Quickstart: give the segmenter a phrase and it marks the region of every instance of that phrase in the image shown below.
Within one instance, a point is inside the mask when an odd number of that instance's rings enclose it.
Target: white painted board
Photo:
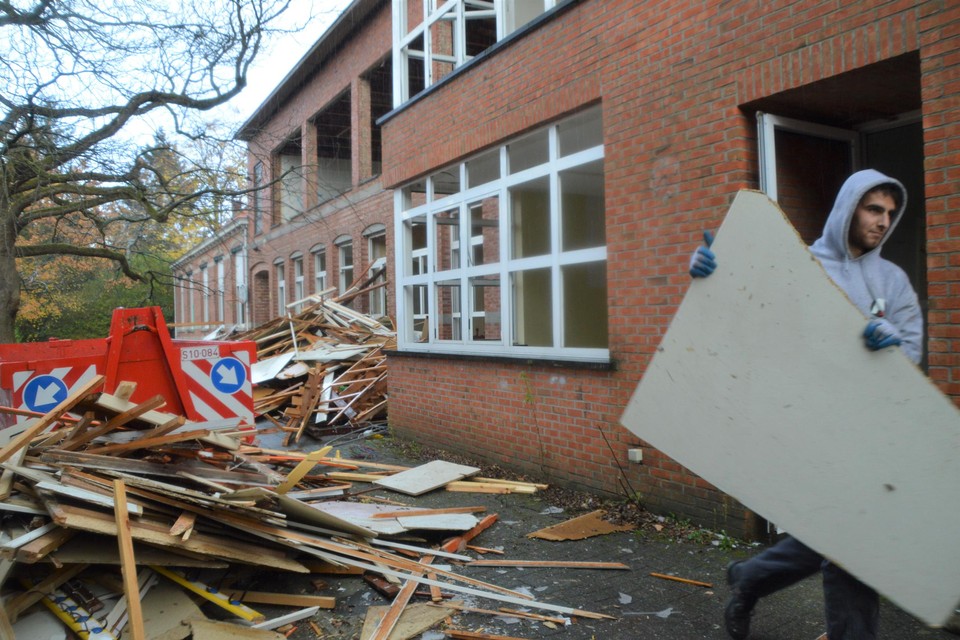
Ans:
[[[399,492],[416,496],[445,485],[450,482],[479,473],[480,469],[439,460],[435,460],[420,466],[388,476],[380,480],[375,480],[374,484]]]
[[[960,599],[960,512],[955,507],[960,478],[960,411],[896,347],[875,353],[864,348],[861,334],[867,320],[828,277],[776,205],[760,192],[739,192],[713,244],[719,265],[712,277],[694,280],[624,413],[621,423],[640,437],[846,569],[930,625],[945,622]]]

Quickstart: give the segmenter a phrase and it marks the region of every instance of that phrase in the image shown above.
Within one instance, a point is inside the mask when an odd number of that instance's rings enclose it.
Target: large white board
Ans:
[[[860,335],[867,321],[825,273],[775,203],[759,192],[739,192],[713,243],[719,266],[710,278],[694,280],[621,419],[632,432],[843,567],[928,624],[942,624],[960,600],[960,411],[897,348],[868,352]]]

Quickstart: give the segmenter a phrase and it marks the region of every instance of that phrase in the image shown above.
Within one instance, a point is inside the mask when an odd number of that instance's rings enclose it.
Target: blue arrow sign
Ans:
[[[32,378],[26,383],[23,393],[23,402],[29,410],[42,413],[46,413],[54,408],[67,398],[68,390],[64,382],[53,375],[44,374]]]
[[[211,370],[211,381],[214,387],[218,392],[226,394],[234,394],[242,388],[246,380],[246,371],[245,367],[241,361],[235,358],[229,357],[221,359],[214,364]]]

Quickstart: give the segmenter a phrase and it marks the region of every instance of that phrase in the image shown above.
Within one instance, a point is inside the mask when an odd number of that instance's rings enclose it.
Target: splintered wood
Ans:
[[[318,436],[337,428],[356,427],[385,416],[387,411],[387,370],[384,352],[396,347],[395,333],[377,320],[355,311],[343,304],[367,290],[355,287],[348,293],[331,300],[320,295],[299,302],[308,305],[293,316],[276,319],[246,332],[229,337],[234,339],[255,341],[258,351],[258,362],[253,368],[253,380],[259,385],[254,401],[256,413],[275,416],[292,441],[299,442],[305,431]]]
[[[410,598],[426,596],[436,603],[459,593],[569,616],[600,618],[605,616],[552,603],[463,574],[485,563],[465,554],[466,543],[497,522],[497,515],[475,516],[483,507],[420,508],[390,504],[366,504],[342,495],[352,486],[341,479],[345,472],[383,481],[394,475],[395,486],[383,490],[417,493],[454,484],[532,492],[546,485],[468,478],[479,469],[438,461],[414,468],[339,458],[327,446],[312,452],[263,449],[249,442],[256,432],[238,430],[239,419],[198,424],[164,412],[156,397],[136,405],[121,396],[97,392],[104,380],[98,376],[82,386],[48,414],[30,420],[0,449],[1,467],[8,478],[8,496],[0,505],[0,582],[4,595],[0,632],[19,637],[38,637],[29,625],[35,611],[44,606],[78,635],[101,629],[90,638],[184,638],[191,628],[195,637],[244,637],[249,628],[231,632],[231,622],[209,622],[193,602],[200,598],[220,615],[243,620],[262,631],[253,637],[273,637],[267,629],[291,629],[338,604],[332,596],[247,589],[221,572],[243,567],[255,569],[238,574],[335,572],[339,577],[361,575],[378,589],[395,588],[394,602],[373,625],[371,639],[383,639],[406,618],[403,611]],[[531,564],[523,560],[502,560],[496,566],[557,566],[600,569],[624,568],[610,563]],[[374,375],[361,358],[348,368],[359,380]],[[264,605],[294,609],[271,618],[257,608]],[[217,583],[203,581],[204,571],[216,571]],[[410,540],[427,540],[432,534],[441,542],[410,545]]]

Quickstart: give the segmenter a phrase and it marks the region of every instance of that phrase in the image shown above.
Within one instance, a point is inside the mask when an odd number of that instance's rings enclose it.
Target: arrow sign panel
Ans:
[[[211,370],[211,381],[215,389],[221,393],[230,394],[234,394],[242,388],[246,380],[246,371],[242,362],[235,358],[229,357],[221,359],[215,363]]]
[[[66,384],[54,375],[38,375],[27,382],[23,392],[23,401],[29,410],[41,413],[46,413],[55,407],[67,397],[68,391]]]

